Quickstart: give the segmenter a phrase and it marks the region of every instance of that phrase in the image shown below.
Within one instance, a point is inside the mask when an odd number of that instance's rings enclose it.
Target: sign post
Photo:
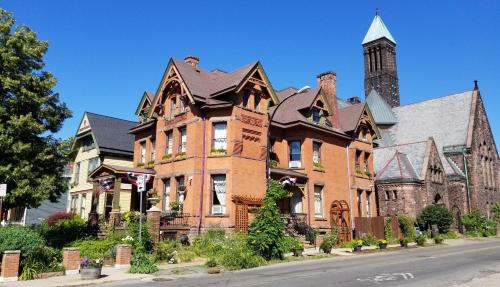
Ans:
[[[142,242],[142,227],[143,207],[143,193],[145,189],[145,177],[147,176],[142,174],[137,177],[137,184],[138,192],[140,195],[140,208],[139,227],[139,242]]]
[[[4,218],[3,217],[3,198],[6,197],[7,185],[8,184],[0,184],[0,222],[3,222]]]

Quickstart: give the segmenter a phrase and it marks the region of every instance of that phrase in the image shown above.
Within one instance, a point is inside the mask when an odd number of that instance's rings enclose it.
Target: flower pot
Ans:
[[[354,252],[358,252],[361,251],[362,247],[363,246],[355,246],[353,249]]]
[[[101,276],[102,267],[96,267],[92,268],[86,268],[80,269],[80,276],[82,280],[88,280],[95,279],[99,279]]]
[[[387,247],[387,243],[381,243],[380,245],[379,243],[379,248],[382,249],[386,249]]]
[[[402,241],[400,241],[400,246],[403,247],[408,247],[408,242]]]
[[[303,250],[301,249],[295,249],[294,248],[293,253],[295,257],[299,257],[302,256],[303,252]]]
[[[326,254],[330,254],[332,249],[330,248],[331,249],[325,248],[327,249],[323,249],[324,253]]]

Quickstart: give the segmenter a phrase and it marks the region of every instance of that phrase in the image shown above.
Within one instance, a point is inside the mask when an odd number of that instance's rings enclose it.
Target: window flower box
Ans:
[[[137,164],[136,162],[136,167],[144,167],[145,164],[142,162],[138,162]]]
[[[212,149],[210,154],[213,155],[225,155],[226,153],[226,149]]]

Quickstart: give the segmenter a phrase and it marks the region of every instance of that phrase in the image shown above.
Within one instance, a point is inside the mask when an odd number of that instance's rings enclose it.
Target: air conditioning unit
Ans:
[[[301,168],[301,162],[299,161],[290,161],[289,164],[289,168]]]
[[[223,207],[220,205],[216,205],[212,206],[212,214],[223,214]]]

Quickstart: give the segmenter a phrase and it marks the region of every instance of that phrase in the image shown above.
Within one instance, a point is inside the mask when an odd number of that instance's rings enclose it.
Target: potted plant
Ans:
[[[183,203],[179,201],[174,201],[170,203],[170,208],[173,214],[175,214],[180,211],[182,211],[183,207]]]
[[[353,241],[352,239],[352,247],[354,252],[358,252],[361,251],[363,245],[363,241],[362,240],[358,240],[354,239]]]
[[[322,241],[320,245],[320,250],[327,254],[330,254],[333,247],[333,245],[331,239],[326,236],[325,236]]]
[[[438,235],[434,237],[434,240],[435,244],[442,244],[444,240],[444,238],[440,235],[438,233]]]
[[[400,246],[403,247],[408,247],[409,240],[403,236],[401,236],[400,239]]]
[[[415,236],[415,240],[418,246],[424,246],[426,241],[426,236],[423,234],[421,234],[416,237]]]
[[[304,249],[303,245],[300,241],[296,240],[294,246],[292,250],[293,250],[293,255],[296,257],[302,256],[303,251]]]
[[[147,200],[151,202],[152,205],[156,205],[160,200],[158,193],[155,189],[152,189],[148,191],[149,198]]]
[[[82,280],[97,279],[101,277],[102,265],[102,259],[98,259],[82,258],[80,261],[80,276]]]
[[[379,239],[377,242],[377,243],[379,247],[379,249],[386,249],[388,244],[387,240],[383,239]]]
[[[162,161],[168,161],[172,159],[172,154],[166,154],[162,156]]]

